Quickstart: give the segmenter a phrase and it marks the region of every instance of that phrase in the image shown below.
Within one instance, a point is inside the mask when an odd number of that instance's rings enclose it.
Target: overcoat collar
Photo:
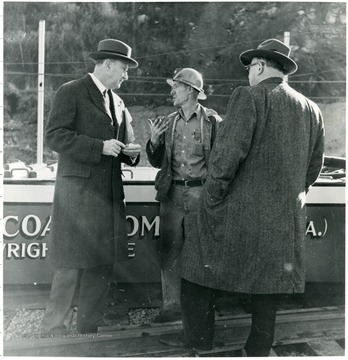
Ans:
[[[92,100],[97,107],[104,112],[109,116],[107,109],[106,109],[104,100],[103,96],[96,85],[92,79],[90,75],[86,75],[83,79],[84,79],[86,85],[92,99]]]
[[[278,77],[271,77],[266,79],[265,79],[260,82],[259,84],[270,83],[275,83],[279,84],[283,82],[284,80],[282,78]]]

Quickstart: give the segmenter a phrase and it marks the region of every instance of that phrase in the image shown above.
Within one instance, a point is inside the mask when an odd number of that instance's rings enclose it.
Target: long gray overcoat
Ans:
[[[183,253],[183,277],[187,280],[209,287],[235,292],[261,294],[303,292],[305,280],[304,257],[306,213],[305,208],[306,193],[311,184],[318,178],[323,162],[324,140],[324,129],[322,116],[318,106],[294,90],[279,78],[270,78],[252,87],[240,87],[235,90],[230,99],[225,120],[221,123],[211,155],[209,172],[196,218],[191,214],[185,219],[186,237]]]
[[[132,164],[131,159],[123,154],[116,158],[109,156],[102,155],[103,141],[115,138],[115,130],[105,107],[102,95],[90,76],[86,74],[84,78],[66,83],[59,88],[55,96],[46,129],[46,142],[48,146],[59,154],[57,175],[55,187],[51,227],[51,241],[48,252],[52,265],[56,267],[79,268],[86,268],[113,263],[117,260],[126,260],[127,244],[125,212],[123,203],[124,195],[121,177],[121,161],[131,165],[136,165],[138,161]]]

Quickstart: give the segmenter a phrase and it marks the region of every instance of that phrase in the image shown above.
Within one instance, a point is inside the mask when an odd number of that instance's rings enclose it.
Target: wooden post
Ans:
[[[290,32],[284,32],[284,40],[285,46],[286,44],[289,48],[290,46]],[[284,80],[284,81],[288,82],[288,75],[285,75]]]

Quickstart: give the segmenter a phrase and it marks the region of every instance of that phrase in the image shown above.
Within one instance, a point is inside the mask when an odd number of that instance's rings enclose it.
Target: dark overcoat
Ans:
[[[279,78],[271,78],[251,87],[240,87],[235,90],[230,99],[225,120],[221,123],[211,155],[208,178],[204,188],[196,220],[189,215],[185,220],[186,238],[183,253],[183,277],[190,281],[213,288],[236,292],[262,294],[303,292],[305,280],[304,255],[306,220],[305,201],[308,188],[318,178],[323,162],[324,140],[324,129],[322,116],[318,106],[294,90]]]
[[[48,252],[52,265],[56,267],[79,268],[86,268],[113,263],[117,260],[126,260],[127,247],[126,224],[124,206],[124,195],[121,177],[121,161],[131,165],[136,165],[139,159],[133,164],[130,158],[122,154],[118,158],[102,155],[103,141],[115,138],[115,129],[105,107],[102,95],[90,76],[86,74],[84,78],[66,83],[59,88],[54,98],[46,129],[46,142],[48,146],[59,154],[52,214],[51,230],[52,234]]]

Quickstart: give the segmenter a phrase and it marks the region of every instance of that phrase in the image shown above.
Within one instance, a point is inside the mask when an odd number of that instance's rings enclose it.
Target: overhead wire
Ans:
[[[162,56],[166,56],[193,52],[224,48],[228,48],[239,45],[253,43],[265,40],[263,39],[256,39],[248,41],[238,42],[210,47],[204,47],[193,49],[185,49],[177,51],[153,54],[149,54],[140,57],[136,57],[136,59],[144,59]],[[299,83],[306,84],[304,83],[317,84],[321,83],[326,84],[343,84],[347,82],[344,80],[291,80],[295,77],[312,76],[315,73],[308,73],[306,74],[295,74],[290,77],[289,83]],[[247,82],[247,79],[213,79],[205,78],[205,85],[217,87],[226,86],[231,86],[235,83]],[[143,83],[162,84],[166,77],[142,76],[129,76],[128,82]],[[82,64],[86,65],[86,61],[64,61],[62,62],[45,62],[46,65],[59,65],[76,64],[74,65]],[[82,76],[85,74],[79,74],[45,73],[45,76],[56,77],[73,77],[77,78]],[[37,73],[6,71],[4,73],[8,75],[22,75],[37,76]],[[17,65],[37,65],[37,62],[23,63],[18,62],[16,63],[4,62],[4,66]],[[291,33],[293,37],[313,34],[313,32],[295,32],[297,31]],[[136,96],[134,95],[142,96],[168,96],[165,94],[144,94],[140,93],[131,95]],[[338,69],[334,69],[321,71],[322,75],[324,73],[342,71],[345,69],[340,68]],[[209,96],[228,96],[230,95],[217,94],[213,94]],[[321,34],[330,33],[330,31],[322,30]],[[212,83],[210,82],[220,82],[218,83]]]
[[[163,84],[168,77],[148,77],[140,76],[142,77],[134,76],[129,76],[128,82],[148,83],[157,84]],[[247,81],[248,80],[243,78],[239,79],[217,79],[205,78],[205,85],[222,86],[231,85],[235,82]],[[333,83],[342,84],[346,83],[346,80],[289,80],[289,82],[294,83],[309,83],[313,84],[318,83]],[[44,73],[45,76],[55,77],[59,77],[78,78],[85,75],[85,73],[78,74],[74,73]],[[11,75],[19,75],[38,76],[38,73],[35,72],[5,71],[4,74]],[[321,71],[322,75],[324,73],[338,71],[342,71],[342,69],[334,69],[336,70]],[[298,76],[309,76],[315,73],[308,73],[306,74],[301,74]],[[224,83],[219,84],[209,83],[215,81]]]

